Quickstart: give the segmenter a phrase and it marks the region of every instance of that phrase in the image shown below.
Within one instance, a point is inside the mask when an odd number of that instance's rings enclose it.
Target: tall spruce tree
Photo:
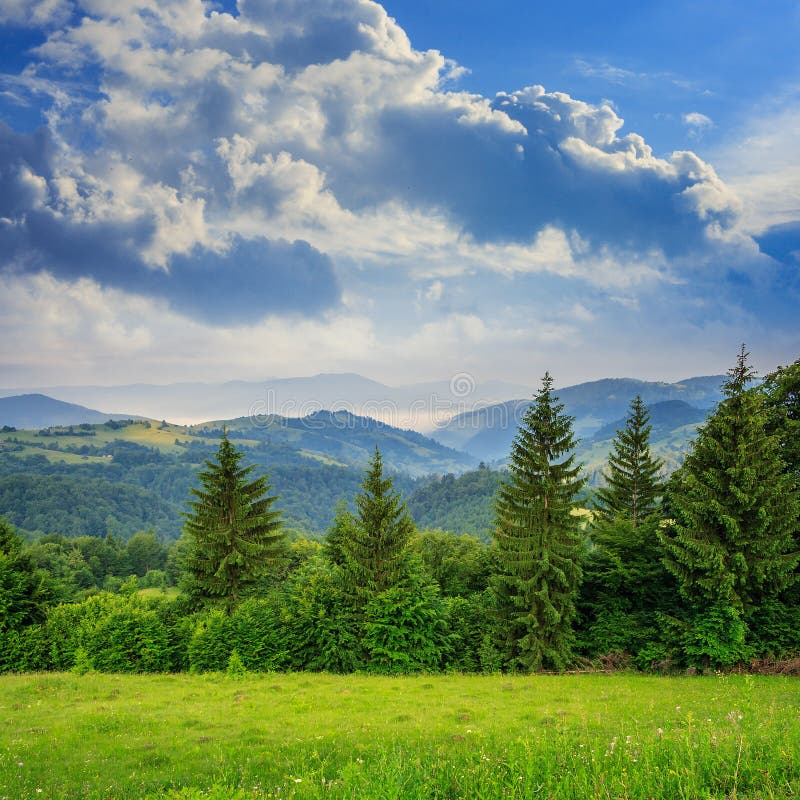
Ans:
[[[239,465],[244,453],[237,451],[224,430],[215,461],[205,461],[206,469],[197,474],[202,487],[190,490],[196,499],[188,503],[192,510],[187,514],[184,529],[190,540],[189,553],[186,562],[191,579],[193,594],[204,600],[221,601],[229,614],[243,596],[269,569],[283,552],[284,536],[279,519],[280,512],[271,508],[278,497],[269,494],[270,487],[266,475],[250,479],[254,465],[244,467]]]
[[[586,481],[579,477],[580,466],[575,464],[572,418],[563,413],[564,406],[552,392],[553,379],[547,372],[533,403],[524,415],[512,446],[508,465],[509,477],[499,488],[495,501],[496,526],[495,537],[498,551],[499,571],[492,580],[499,613],[500,634],[508,668],[531,671],[546,668],[564,669],[570,658],[575,602],[581,576],[582,539],[576,517],[571,513],[575,507],[574,497]]]
[[[335,536],[335,552],[340,553],[347,581],[354,593],[364,598],[370,598],[398,584],[405,577],[408,567],[406,549],[415,527],[398,492],[394,492],[392,477],[384,475],[382,455],[377,447],[361,485],[361,492],[356,495],[356,513],[352,515],[342,509],[332,529],[340,535]]]
[[[793,477],[786,472],[778,438],[768,432],[762,392],[747,388],[755,376],[744,345],[723,387],[725,398],[702,427],[682,467],[672,476],[667,493],[671,523],[661,534],[666,551],[664,564],[677,578],[680,590],[695,610],[695,622],[688,635],[691,644],[686,653],[722,663],[732,663],[745,654],[746,618],[751,611],[793,583],[799,555],[794,551],[792,535],[798,516],[798,496]]]
[[[650,455],[650,437],[649,412],[638,394],[631,404],[625,428],[617,431],[609,457],[607,470],[602,473],[606,484],[596,492],[594,515],[598,523],[609,523],[618,517],[627,520],[636,528],[647,517],[656,511],[658,498],[663,490],[658,476],[664,462]]]
[[[582,623],[581,638],[584,651],[592,656],[621,650],[635,656],[642,651],[654,652],[661,632],[656,622],[658,613],[675,610],[675,580],[665,569],[662,562],[663,549],[659,539],[658,499],[664,490],[658,476],[664,462],[651,456],[649,446],[650,433],[649,412],[638,395],[631,404],[625,428],[617,431],[605,476],[606,485],[597,491],[591,534],[591,548],[583,564],[584,576],[579,605]]]

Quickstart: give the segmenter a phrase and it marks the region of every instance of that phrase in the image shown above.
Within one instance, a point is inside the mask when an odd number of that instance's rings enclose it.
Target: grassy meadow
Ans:
[[[0,798],[114,798],[208,798],[212,800],[281,797],[314,798],[786,798],[800,795],[800,682],[791,678],[732,675],[675,678],[628,675],[371,677],[298,674],[125,676],[97,674],[8,675],[0,677]]]

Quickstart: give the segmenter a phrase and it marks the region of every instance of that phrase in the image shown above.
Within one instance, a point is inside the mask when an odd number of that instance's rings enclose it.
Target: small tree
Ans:
[[[196,500],[190,501],[192,511],[187,514],[184,529],[190,540],[187,565],[196,595],[205,600],[222,600],[228,613],[240,602],[244,593],[264,575],[283,550],[284,537],[279,520],[280,512],[271,508],[277,497],[269,495],[269,484],[266,476],[249,479],[254,466],[240,467],[243,454],[235,448],[224,431],[215,461],[206,461],[206,469],[198,473],[202,488],[191,489]]]
[[[729,663],[745,656],[746,617],[756,606],[775,597],[795,580],[794,569],[800,556],[793,549],[793,536],[798,514],[798,498],[793,476],[786,473],[777,438],[766,430],[767,417],[761,393],[747,388],[755,374],[747,363],[748,355],[743,345],[736,364],[723,387],[725,398],[701,429],[682,467],[673,475],[667,495],[671,524],[661,535],[666,551],[665,564],[678,580],[680,591],[694,608],[694,623],[688,635],[692,656],[704,652],[708,662]]]
[[[651,456],[649,446],[651,427],[649,423],[649,413],[640,396],[636,396],[631,404],[625,428],[617,431],[609,458],[607,471],[602,472],[606,485],[598,489],[595,500],[595,519],[600,522],[610,522],[619,516],[627,520],[636,528],[642,520],[656,511],[658,498],[663,488],[658,476],[664,462]]]
[[[407,547],[415,527],[399,494],[394,491],[392,477],[384,477],[382,457],[377,447],[361,485],[362,491],[355,497],[356,513],[352,516],[342,509],[334,526],[334,541],[329,543],[329,552],[335,559],[337,550],[341,552],[347,581],[355,593],[367,599],[399,584],[408,572]]]
[[[167,552],[153,530],[136,532],[127,542],[125,549],[132,570],[138,577],[143,577],[148,571],[162,569],[166,563]]]
[[[493,581],[500,617],[501,633],[510,667],[535,670],[545,667],[564,669],[570,656],[575,600],[581,577],[580,562],[582,543],[577,521],[572,512],[575,507],[574,497],[586,481],[579,477],[580,467],[574,464],[572,418],[563,413],[564,407],[552,393],[552,378],[547,372],[533,404],[524,415],[510,454],[508,480],[501,485],[496,497],[496,538],[500,570]]]

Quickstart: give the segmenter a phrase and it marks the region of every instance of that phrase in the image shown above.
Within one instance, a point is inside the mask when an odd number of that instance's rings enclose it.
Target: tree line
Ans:
[[[168,559],[182,590],[176,599],[142,597],[133,586],[91,596],[79,603],[54,603],[48,571],[37,568],[9,525],[0,528],[0,669],[94,669],[116,671],[279,669],[396,672],[431,670],[490,671],[560,670],[601,656],[644,669],[731,667],[758,658],[784,658],[800,653],[800,361],[776,370],[757,386],[744,346],[724,385],[724,399],[701,427],[682,466],[664,481],[661,463],[649,453],[650,419],[641,398],[633,399],[625,427],[618,431],[604,476],[589,513],[578,504],[585,481],[575,460],[572,424],[547,373],[512,442],[507,471],[495,494],[493,544],[440,531],[418,532],[377,448],[351,506],[341,503],[323,543],[288,539],[267,476],[256,476],[224,432],[217,453],[199,474],[181,540]],[[146,542],[139,541],[139,560],[147,553]]]

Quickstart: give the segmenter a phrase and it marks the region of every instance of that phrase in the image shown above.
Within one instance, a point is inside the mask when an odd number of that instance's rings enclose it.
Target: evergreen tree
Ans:
[[[624,430],[618,430],[608,462],[608,470],[603,473],[606,485],[598,489],[595,496],[595,520],[600,523],[608,523],[619,517],[629,520],[634,529],[648,516],[655,512],[662,489],[658,476],[664,462],[650,455],[649,443],[651,428],[649,424],[649,413],[640,396],[632,401]]]
[[[767,430],[778,436],[782,456],[788,471],[793,472],[797,481],[800,482],[800,358],[791,365],[779,368],[766,376],[762,387],[768,416]]]
[[[6,631],[20,628],[25,625],[44,620],[47,605],[54,599],[49,575],[43,570],[37,568],[33,560],[23,547],[23,543],[12,526],[4,518],[0,516],[0,637]],[[4,643],[0,638],[0,651]]]
[[[665,565],[677,578],[680,590],[696,611],[693,626],[687,635],[692,654],[721,663],[732,663],[745,655],[746,617],[756,607],[775,596],[795,580],[793,572],[799,556],[793,552],[793,533],[798,513],[798,497],[793,477],[786,473],[777,437],[768,432],[762,393],[747,388],[755,374],[747,363],[748,355],[743,345],[736,364],[723,387],[725,398],[701,429],[682,467],[673,476],[668,489],[668,506],[672,524],[661,535],[666,550]]]
[[[240,462],[244,454],[236,449],[224,431],[215,461],[206,461],[206,469],[198,473],[202,488],[191,490],[196,499],[189,502],[192,511],[187,514],[184,529],[190,540],[187,564],[195,595],[206,600],[222,600],[229,613],[239,603],[244,593],[264,575],[283,550],[284,537],[279,520],[279,512],[271,508],[277,497],[269,495],[270,487],[266,476],[249,478],[254,466],[241,467]]]
[[[393,490],[393,478],[384,476],[382,455],[376,446],[374,455],[366,472],[361,487],[362,491],[356,496],[356,513],[351,515],[343,509],[333,527],[333,541],[328,543],[328,552],[337,560],[335,553],[341,553],[346,577],[351,589],[359,596],[370,598],[400,583],[408,571],[407,546],[414,531],[414,525],[399,494]]]
[[[493,579],[493,588],[497,599],[501,630],[508,666],[515,669],[536,670],[544,667],[561,669],[567,664],[570,654],[576,595],[581,577],[580,562],[582,543],[577,520],[572,514],[575,495],[586,482],[579,477],[580,467],[574,464],[572,418],[563,413],[564,407],[552,393],[552,378],[546,373],[535,401],[526,412],[513,443],[508,465],[509,475],[499,489],[495,501],[496,523],[495,536],[498,550],[499,572]]]

